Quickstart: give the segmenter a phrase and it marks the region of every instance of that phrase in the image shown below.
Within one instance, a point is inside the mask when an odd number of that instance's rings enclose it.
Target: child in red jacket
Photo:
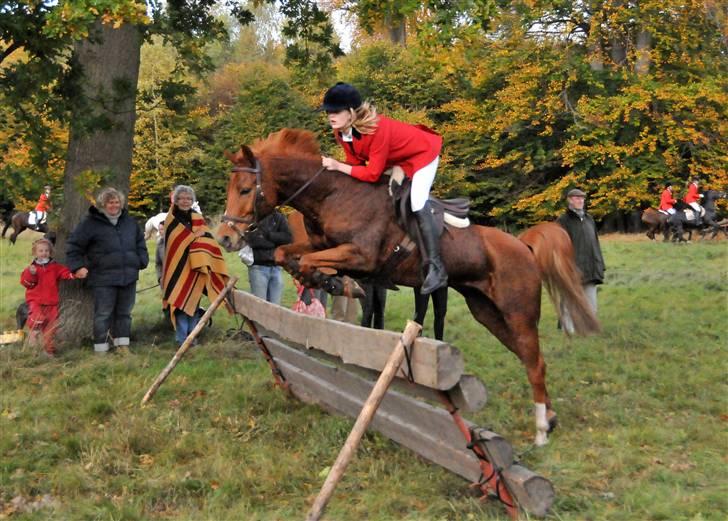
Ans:
[[[29,310],[28,324],[30,329],[31,341],[36,342],[41,335],[45,352],[51,356],[55,355],[54,333],[57,325],[59,303],[58,280],[74,279],[73,275],[67,267],[52,260],[53,246],[49,240],[42,238],[33,242],[32,251],[34,259],[28,267],[21,274],[21,284],[26,287],[26,300]]]

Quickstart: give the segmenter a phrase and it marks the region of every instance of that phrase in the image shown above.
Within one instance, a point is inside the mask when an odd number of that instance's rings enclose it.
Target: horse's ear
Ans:
[[[251,166],[254,166],[256,162],[256,158],[254,154],[250,148],[246,145],[241,145],[241,149],[240,150],[242,153],[245,159],[249,162]]]

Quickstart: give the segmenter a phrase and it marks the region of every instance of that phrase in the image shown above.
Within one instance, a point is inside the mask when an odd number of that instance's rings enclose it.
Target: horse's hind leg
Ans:
[[[482,324],[520,359],[526,370],[527,376],[532,389],[536,430],[535,444],[539,446],[544,445],[548,442],[548,433],[556,424],[556,415],[552,408],[546,385],[546,365],[540,350],[537,325],[538,310],[523,310],[505,315],[500,311],[490,299],[483,294],[474,290],[461,291],[466,298],[466,302],[473,316]]]

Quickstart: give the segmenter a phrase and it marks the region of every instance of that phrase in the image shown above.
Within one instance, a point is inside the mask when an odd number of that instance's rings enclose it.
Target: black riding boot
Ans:
[[[436,234],[434,221],[429,202],[427,202],[421,211],[414,212],[420,231],[422,242],[421,246],[426,250],[421,253],[423,264],[423,269],[427,268],[427,274],[420,291],[422,295],[427,295],[440,288],[446,286],[448,277],[440,255],[440,241]]]

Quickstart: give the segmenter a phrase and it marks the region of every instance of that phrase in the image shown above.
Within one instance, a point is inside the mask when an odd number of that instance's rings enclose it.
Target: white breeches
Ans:
[[[700,216],[702,207],[701,206],[698,202],[692,202],[688,204],[696,211],[699,216]]]
[[[423,208],[429,197],[430,191],[439,163],[439,155],[431,163],[414,173],[412,180],[411,197],[411,208],[413,212],[419,211]]]

